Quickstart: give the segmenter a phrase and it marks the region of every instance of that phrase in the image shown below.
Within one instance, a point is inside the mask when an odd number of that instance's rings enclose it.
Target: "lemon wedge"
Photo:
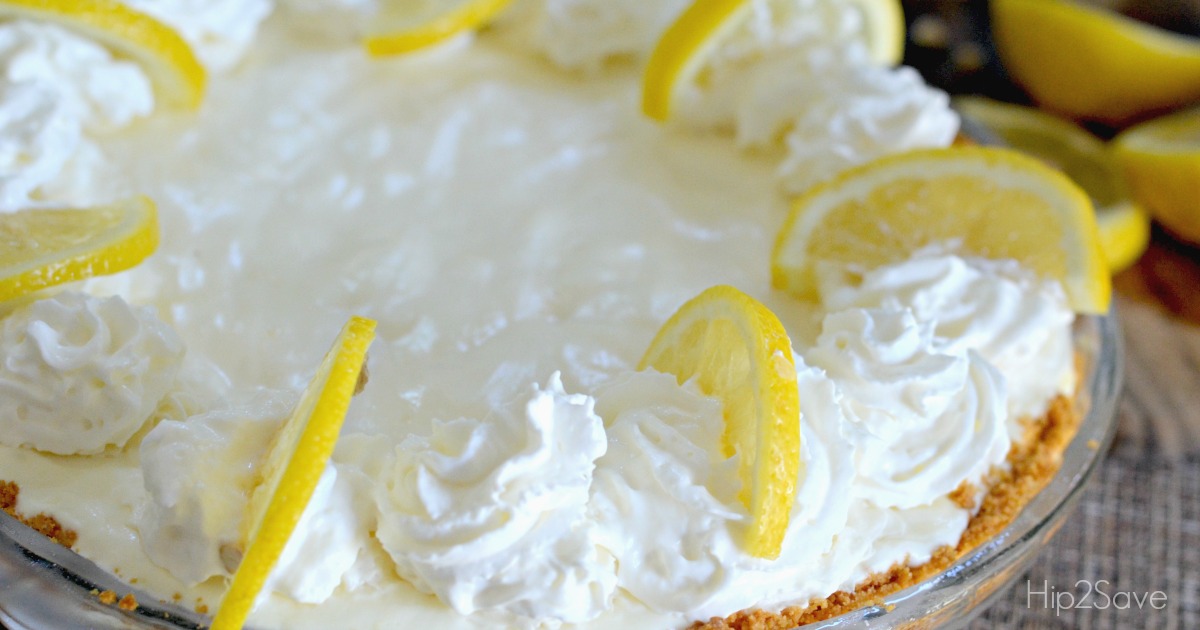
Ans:
[[[681,86],[694,82],[713,52],[719,49],[726,38],[752,18],[752,0],[695,0],[661,36],[647,64],[643,79],[642,104],[643,112],[652,119],[664,121],[670,117],[675,97]],[[863,35],[873,60],[883,64],[897,64],[903,56],[905,33],[903,10],[898,0],[831,0],[850,4],[863,16]]]
[[[1093,207],[1087,195],[1066,176],[1036,159],[1008,149],[959,147],[916,151],[887,157],[848,171],[799,197],[778,236],[772,256],[773,285],[804,299],[819,298],[815,268],[825,262],[854,273],[910,258],[914,251],[933,246],[947,247],[955,253],[997,259],[1013,259],[1040,275],[1060,281],[1074,310],[1085,313],[1106,313],[1111,297],[1111,281],[1101,248]]]
[[[396,55],[422,49],[444,41],[458,34],[482,27],[510,4],[512,0],[419,0],[405,3],[392,3],[377,20],[397,27],[367,36],[363,41],[368,53],[374,56]]]
[[[1007,71],[1043,107],[1066,115],[1118,124],[1153,111],[1179,106],[1200,98],[1200,40],[1160,29],[1105,9],[1061,0],[993,0],[991,7],[995,43]]]
[[[724,456],[739,455],[740,497],[752,516],[745,538],[746,551],[757,557],[777,559],[790,517],[799,467],[800,448],[798,383],[790,339],[777,317],[765,306],[733,287],[716,285],[684,304],[660,329],[638,367],[675,375],[680,384],[693,379],[705,395],[715,396],[724,403],[725,429],[723,435]]]
[[[1137,199],[1142,202],[1158,221],[1176,236],[1193,243],[1200,243],[1200,110],[1188,110],[1140,124],[1125,131],[1113,141],[1113,152]]]
[[[1083,188],[1095,204],[1101,244],[1111,272],[1116,273],[1132,265],[1148,247],[1150,236],[1150,218],[1138,203],[1134,202],[1122,175],[1105,143],[1073,123],[1033,108],[994,101],[979,97],[959,97],[954,99],[954,107],[971,120],[981,123],[1005,144],[1035,157],[1062,171]]]
[[[235,630],[242,627],[267,579],[306,508],[332,454],[366,359],[367,350],[374,337],[376,322],[360,317],[352,317],[343,327],[331,350],[327,353],[292,414],[277,432],[260,466],[257,484],[252,492],[247,510],[245,552],[211,626],[213,630]]]
[[[117,53],[137,61],[147,73],[160,100],[170,105],[187,108],[197,108],[203,99],[206,81],[206,72],[185,40],[172,28],[147,15],[129,8],[115,0],[0,0],[0,17],[33,19],[51,22],[81,33],[107,46]]]
[[[154,252],[160,238],[155,204],[145,196],[108,205],[85,209],[35,209],[0,215],[0,303],[50,287],[95,276],[115,273],[135,266]]]

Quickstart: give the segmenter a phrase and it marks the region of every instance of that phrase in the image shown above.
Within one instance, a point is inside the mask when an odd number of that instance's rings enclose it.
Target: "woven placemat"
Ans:
[[[1154,445],[1120,438],[1082,498],[1078,508],[1032,566],[1019,580],[970,626],[972,630],[996,628],[1045,629],[1114,629],[1141,628],[1192,630],[1200,627],[1200,457],[1168,462]]]

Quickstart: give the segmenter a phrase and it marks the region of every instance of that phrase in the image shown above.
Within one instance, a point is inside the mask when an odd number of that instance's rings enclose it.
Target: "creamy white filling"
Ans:
[[[173,383],[184,356],[184,346],[174,331],[159,320],[150,307],[132,307],[119,298],[95,298],[67,291],[52,298],[38,300],[15,310],[0,322],[0,345],[5,349],[0,366],[0,443],[63,455],[99,453],[109,446],[122,447],[148,420]]]
[[[109,51],[82,35],[51,24],[20,20],[0,23],[0,212],[8,212],[53,201],[78,204],[103,200],[114,193],[113,173],[89,136],[122,127],[153,110],[154,100],[149,80],[135,63],[114,58]]]

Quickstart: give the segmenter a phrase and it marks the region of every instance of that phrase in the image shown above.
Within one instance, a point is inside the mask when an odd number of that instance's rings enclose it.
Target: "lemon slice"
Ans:
[[[1033,108],[1009,104],[978,97],[959,97],[954,100],[954,107],[971,120],[981,123],[1005,144],[1040,159],[1068,175],[1088,193],[1095,205],[1102,249],[1111,271],[1115,273],[1128,267],[1138,259],[1148,246],[1150,235],[1150,216],[1132,199],[1123,177],[1105,144],[1094,136],[1072,123]]]
[[[400,25],[393,29],[367,36],[363,41],[368,53],[375,56],[395,55],[422,49],[444,41],[458,34],[480,28],[510,4],[512,0],[411,0],[406,3],[392,3],[379,18],[381,22]]]
[[[643,79],[642,106],[644,114],[656,120],[665,121],[670,117],[675,97],[681,86],[694,82],[713,51],[717,50],[726,38],[751,18],[752,0],[695,0],[661,36],[647,64]],[[864,21],[864,34],[872,59],[879,63],[897,64],[903,56],[905,32],[903,10],[898,0],[829,0],[836,2],[847,2],[860,11]]]
[[[887,157],[851,170],[799,197],[778,236],[772,257],[773,285],[806,299],[819,298],[815,267],[828,262],[850,272],[861,272],[888,263],[908,259],[915,251],[932,246],[947,247],[955,253],[997,259],[1014,259],[1041,276],[1060,280],[1073,309],[1085,313],[1106,313],[1111,297],[1111,281],[1101,248],[1092,204],[1086,194],[1065,175],[1020,152],[995,148],[961,147],[916,151]]]
[[[202,100],[206,82],[206,72],[184,39],[173,29],[147,15],[129,8],[115,0],[0,0],[0,17],[33,19],[52,22],[81,33],[138,62],[148,74],[161,101],[171,105],[188,108],[198,107]]]
[[[1113,152],[1137,199],[1144,204],[1159,222],[1175,235],[1193,243],[1200,243],[1200,110],[1189,110],[1140,124],[1123,132],[1113,141]]]
[[[304,511],[333,451],[366,359],[366,353],[375,333],[375,321],[353,316],[345,325],[306,389],[291,416],[277,432],[260,468],[259,480],[252,492],[247,510],[245,552],[212,625],[212,630],[234,630],[241,628]]]
[[[724,404],[725,429],[723,435],[724,456],[739,455],[740,497],[753,518],[746,532],[746,549],[753,556],[772,559],[778,557],[790,517],[799,466],[800,447],[798,382],[790,340],[778,318],[762,304],[733,287],[716,285],[686,303],[661,327],[638,367],[675,375],[681,384],[694,378],[702,393],[719,398]]]
[[[138,197],[110,205],[84,209],[38,209],[0,215],[0,303],[50,287],[95,276],[115,273],[135,266],[155,251],[159,238],[156,206],[147,197]]]
[[[991,6],[995,42],[1006,69],[1040,105],[1060,113],[1117,124],[1152,111],[1175,107],[1200,98],[1200,41],[1145,24],[1105,9],[1059,0],[993,0]]]

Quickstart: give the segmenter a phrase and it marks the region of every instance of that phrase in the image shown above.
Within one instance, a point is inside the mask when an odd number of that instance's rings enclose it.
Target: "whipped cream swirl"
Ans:
[[[589,396],[565,394],[557,372],[547,384],[515,402],[495,409],[486,420],[462,419],[435,422],[431,436],[408,436],[396,449],[393,464],[384,468],[386,480],[378,485],[379,525],[377,536],[395,562],[400,575],[424,592],[431,592],[462,615],[490,609],[533,619],[579,622],[594,618],[610,606],[616,580],[612,559],[596,545],[597,530],[585,513],[595,460],[606,452],[605,431]]]
[[[516,4],[506,21],[521,33],[523,42],[537,50],[553,63],[563,68],[590,71],[598,70],[606,61],[621,57],[643,58],[651,51],[660,35],[688,4],[688,0],[658,0],[651,2],[643,0],[526,0]]]
[[[246,508],[256,472],[279,426],[289,415],[296,401],[291,393],[261,389],[242,402],[207,411],[181,421],[165,420],[148,433],[141,443],[140,457],[147,497],[134,518],[143,549],[152,561],[188,584],[196,584],[215,576],[229,576],[235,571],[244,550]],[[302,603],[323,603],[343,582],[358,583],[350,574],[369,538],[370,496],[354,473],[341,470],[328,464],[299,522],[267,582],[266,590],[276,591]]]
[[[159,320],[149,307],[134,308],[119,298],[95,298],[70,291],[20,307],[0,322],[0,344],[6,350],[0,368],[0,442],[63,455],[99,453],[109,446],[122,447],[149,419],[172,385],[186,350],[172,329]]]
[[[782,136],[786,154],[779,168],[779,178],[787,192],[800,192],[850,167],[887,155],[917,148],[949,145],[957,132],[959,121],[945,93],[927,86],[914,69],[883,67],[872,60],[864,42],[865,18],[853,3],[824,0],[755,1],[750,5],[751,17],[728,37],[706,66],[709,78],[703,86],[686,86],[680,93],[679,118],[691,127],[733,131],[743,148],[774,149]]]
[[[798,364],[803,413],[801,419],[801,463],[795,502],[779,559],[772,562],[746,555],[741,542],[750,515],[736,496],[739,489],[736,458],[722,458],[720,444],[724,424],[720,401],[703,396],[692,385],[678,386],[673,376],[650,372],[629,374],[597,390],[598,407],[609,420],[610,451],[597,464],[591,511],[603,530],[603,543],[618,559],[618,585],[656,612],[681,612],[691,619],[705,619],[753,606],[773,607],[799,603],[833,592],[854,576],[861,555],[834,553],[835,542],[845,529],[853,497],[851,490],[855,477],[852,446],[841,436],[844,422],[835,387],[820,371]]]
[[[179,32],[193,49],[201,62],[211,70],[222,71],[230,69],[242,58],[254,39],[260,24],[272,12],[273,0],[121,0],[126,4],[155,18]]]
[[[911,308],[917,320],[934,324],[933,349],[955,355],[972,348],[1003,374],[1009,398],[1009,413],[1013,424],[1025,417],[1040,416],[1053,396],[1071,391],[1074,386],[1074,359],[1071,331],[1074,315],[1058,282],[1040,279],[1014,262],[959,257],[929,250],[905,261],[866,272],[854,282],[829,269],[818,273],[823,304],[832,311],[855,307]],[[1015,424],[1010,427],[1014,435],[1019,435]]]
[[[85,37],[52,24],[17,20],[0,24],[0,208],[0,212],[17,210],[51,200],[80,204],[94,202],[97,195],[112,195],[102,155],[86,135],[119,128],[153,110],[154,100],[150,82],[139,66],[129,61],[114,58],[108,50]]]
[[[846,435],[857,446],[855,460],[859,479],[855,492],[880,507],[910,508],[926,504],[955,490],[962,482],[978,482],[992,466],[1003,461],[1010,443],[1007,427],[1006,393],[1002,376],[973,350],[944,354],[933,350],[933,326],[919,323],[908,310],[850,309],[827,315],[817,345],[805,353],[807,362],[826,371],[842,392],[842,405],[848,419]]]

